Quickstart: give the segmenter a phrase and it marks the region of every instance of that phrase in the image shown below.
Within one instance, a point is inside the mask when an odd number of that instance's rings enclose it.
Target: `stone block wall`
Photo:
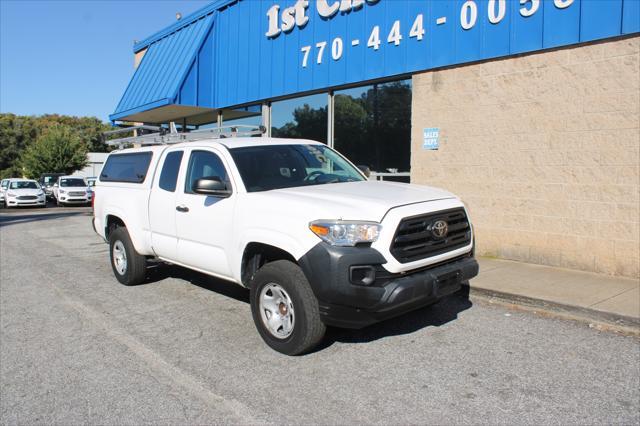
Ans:
[[[640,38],[633,36],[418,74],[413,76],[411,179],[413,183],[443,187],[459,195],[467,205],[475,225],[478,254],[635,278],[640,275]],[[440,149],[435,151],[423,150],[423,128],[440,128]]]

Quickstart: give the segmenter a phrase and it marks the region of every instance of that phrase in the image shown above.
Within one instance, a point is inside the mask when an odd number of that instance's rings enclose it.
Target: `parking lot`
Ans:
[[[90,207],[0,211],[0,423],[89,423],[112,424],[169,423],[405,424],[498,423],[608,423],[637,424],[640,420],[640,356],[638,339],[592,329],[583,324],[542,317],[455,295],[436,305],[359,331],[331,329],[320,349],[303,357],[287,357],[270,350],[261,340],[252,322],[246,289],[177,267],[159,266],[150,269],[148,283],[135,287],[121,286],[113,277],[108,260],[108,247],[92,232]]]

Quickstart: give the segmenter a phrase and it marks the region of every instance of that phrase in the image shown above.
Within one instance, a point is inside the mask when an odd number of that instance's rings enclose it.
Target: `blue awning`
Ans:
[[[181,103],[181,90],[190,76],[194,71],[194,66],[199,52],[211,30],[214,20],[214,12],[211,12],[150,43],[142,59],[122,97],[114,113],[109,116],[110,120],[154,122],[164,122],[174,117],[184,117],[188,115],[204,114],[212,109],[202,107],[192,102]],[[154,110],[155,114],[144,114]],[[161,109],[164,113],[158,114]]]

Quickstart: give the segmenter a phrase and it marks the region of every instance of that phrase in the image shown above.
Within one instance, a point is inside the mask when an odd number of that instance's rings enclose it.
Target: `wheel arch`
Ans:
[[[116,228],[121,227],[126,227],[125,222],[118,216],[114,214],[107,214],[105,221],[105,239],[109,240],[110,235]]]
[[[293,255],[287,251],[272,245],[260,242],[250,242],[244,247],[241,263],[241,267],[240,276],[242,285],[248,288],[251,286],[251,282],[256,272],[265,264],[278,260],[287,260],[297,265],[297,261]]]
[[[105,239],[108,243],[110,234],[116,229],[120,227],[126,228],[134,247],[137,252],[143,255],[153,255],[153,252],[150,247],[148,240],[148,235],[141,229],[136,224],[135,220],[123,219],[127,216],[118,211],[110,211],[105,213],[104,225]]]

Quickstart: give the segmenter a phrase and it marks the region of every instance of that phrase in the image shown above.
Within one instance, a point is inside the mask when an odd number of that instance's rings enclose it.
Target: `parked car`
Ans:
[[[7,208],[25,206],[33,206],[46,207],[46,197],[44,192],[38,182],[34,180],[20,179],[9,179],[7,189],[5,193],[5,202]]]
[[[86,181],[88,186],[91,188],[95,187],[96,181],[97,181],[97,177],[87,177],[89,178],[85,178],[85,182]]]
[[[5,204],[5,193],[7,189],[9,181],[9,179],[2,179],[0,182],[0,204]]]
[[[53,187],[53,194],[58,206],[63,206],[69,204],[83,204],[87,205],[91,203],[93,192],[89,187],[82,177],[72,176],[61,176]]]
[[[42,173],[38,181],[45,192],[48,200],[54,200],[53,189],[53,185],[57,182],[58,178],[65,175],[64,173]]]
[[[109,243],[111,264],[116,280],[125,285],[136,285],[145,279],[147,258],[155,258],[228,280],[249,288],[252,315],[259,334],[272,349],[290,355],[304,353],[320,343],[327,325],[357,329],[435,302],[461,288],[462,283],[478,275],[471,221],[463,203],[448,191],[424,186],[368,180],[364,174],[336,151],[319,142],[262,137],[208,140],[120,150],[110,153],[97,183],[93,222],[95,231]]]

